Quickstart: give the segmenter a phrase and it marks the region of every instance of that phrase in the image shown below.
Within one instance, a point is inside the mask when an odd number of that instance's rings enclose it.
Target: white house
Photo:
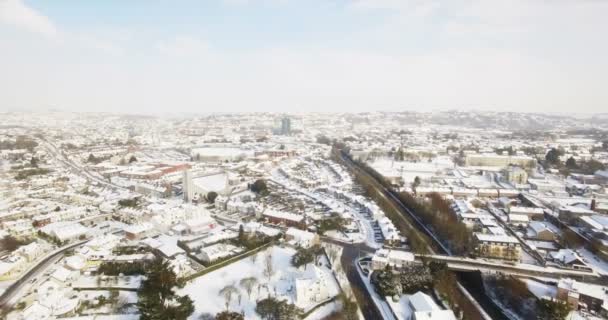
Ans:
[[[294,280],[295,284],[296,298],[296,305],[301,306],[301,307],[310,305],[312,303],[320,303],[330,298],[331,294],[329,290],[331,283],[327,274],[323,272],[316,266],[312,266],[314,272],[313,272],[305,278],[297,278]]]
[[[293,228],[288,228],[285,234],[285,238],[290,244],[304,248],[309,248],[319,243],[319,237],[317,234],[306,231]]]
[[[411,320],[457,320],[452,310],[444,310],[439,307],[431,297],[426,294],[422,292],[418,292],[413,295],[409,297],[409,307],[412,309]]]
[[[372,258],[372,268],[375,270],[379,270],[384,268],[388,265],[395,268],[401,268],[408,265],[414,263],[415,257],[411,252],[396,250],[382,249],[378,249],[374,254]]]

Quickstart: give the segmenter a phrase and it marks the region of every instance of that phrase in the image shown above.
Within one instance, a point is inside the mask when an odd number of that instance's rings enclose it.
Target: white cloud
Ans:
[[[50,19],[29,7],[21,0],[0,0],[0,23],[2,23],[25,29],[31,32],[39,33],[40,34],[51,37],[57,34],[57,29]]]
[[[207,54],[211,50],[208,44],[200,39],[190,36],[179,35],[172,39],[158,42],[156,46],[159,51],[163,54],[177,57],[198,56]]]

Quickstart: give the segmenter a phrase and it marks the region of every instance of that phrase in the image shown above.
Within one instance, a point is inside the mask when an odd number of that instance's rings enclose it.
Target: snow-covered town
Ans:
[[[381,113],[339,115],[325,114],[233,114],[170,118],[74,113],[4,113],[0,125],[0,251],[0,301],[5,319],[148,319],[160,310],[169,319],[514,319],[600,319],[608,316],[608,243],[608,197],[605,192],[608,181],[608,138],[605,129],[583,129],[583,120],[521,115],[553,129],[527,133],[516,126],[525,119],[517,119],[495,130],[478,126],[477,118],[502,120],[507,114]],[[461,117],[460,126],[444,123],[444,117]]]

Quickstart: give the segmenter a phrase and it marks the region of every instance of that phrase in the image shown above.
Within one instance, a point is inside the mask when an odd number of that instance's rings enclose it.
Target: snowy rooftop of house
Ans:
[[[68,239],[87,233],[89,229],[78,223],[74,223],[68,222],[65,223],[61,222],[50,224],[43,227],[42,230],[45,233],[49,234],[53,234],[58,237],[61,241]]]
[[[203,252],[208,256],[210,260],[214,260],[221,257],[227,256],[231,254],[234,252],[240,250],[236,246],[229,244],[222,243],[218,243],[201,249],[201,253]]]
[[[514,206],[510,207],[510,212],[515,213],[528,213],[541,214],[544,212],[542,208],[525,207],[517,206]]]
[[[130,225],[126,226],[123,231],[134,234],[139,234],[147,231],[151,229],[152,229],[152,225],[148,223],[140,223],[142,224]]]
[[[550,255],[552,259],[560,261],[566,264],[568,264],[574,261],[582,261],[582,260],[578,255],[577,253],[570,249],[560,249],[559,251],[555,252],[551,252]]]
[[[548,226],[546,223],[538,221],[532,221],[529,223],[529,227],[536,233],[538,233],[544,231],[552,231]]]
[[[307,231],[301,230],[294,228],[288,228],[286,232],[286,235],[292,236],[299,239],[304,240],[311,240],[315,238],[316,234]]]
[[[440,309],[435,302],[431,297],[424,293],[420,291],[409,297],[409,300],[414,312],[423,311],[431,311],[440,310]]]
[[[373,258],[371,259],[378,261],[385,261],[386,259],[390,259],[404,261],[414,261],[415,257],[413,253],[405,251],[397,250],[384,249],[380,249],[375,252]]]
[[[172,237],[164,235],[160,235],[157,239],[162,245],[156,248],[162,253],[162,254],[168,257],[172,257],[176,255],[181,253],[185,253],[185,251],[177,246],[177,238]]]
[[[197,148],[192,150],[192,154],[195,155],[199,154],[203,156],[216,156],[220,157],[233,156],[237,156],[249,153],[246,151],[238,148],[224,147],[205,147],[203,148]]]
[[[263,215],[277,218],[295,221],[302,221],[304,218],[304,216],[298,214],[280,211],[270,210],[266,210],[263,214]]]
[[[608,217],[606,216],[596,215],[592,215],[594,216],[589,217],[599,224],[602,225],[603,228],[608,228]]]
[[[58,280],[62,282],[65,282],[72,273],[73,272],[63,267],[59,267],[56,271],[51,274],[51,277]]]
[[[225,173],[218,173],[216,174],[209,175],[198,177],[193,179],[194,184],[207,190],[219,191],[225,189],[228,184],[228,175]]]
[[[605,305],[608,296],[603,286],[585,283],[582,283],[572,279],[560,279],[558,283],[558,288],[561,288],[576,292],[599,299],[604,300]]]
[[[452,310],[436,310],[429,312],[425,311],[415,312],[413,317],[417,320],[456,320],[456,318]]]
[[[509,217],[509,221],[516,222],[527,222],[529,221],[529,217],[527,215],[517,214],[510,214]]]
[[[520,242],[515,237],[504,235],[492,235],[488,234],[474,233],[475,236],[479,241],[488,242],[513,243],[517,244]]]
[[[496,226],[492,227],[488,227],[489,234],[494,235],[505,235],[506,233],[506,231],[501,227]]]

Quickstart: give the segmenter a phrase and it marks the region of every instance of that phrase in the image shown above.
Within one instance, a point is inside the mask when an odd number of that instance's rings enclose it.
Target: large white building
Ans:
[[[231,191],[229,180],[229,175],[225,172],[208,173],[197,175],[193,174],[190,170],[185,170],[183,176],[183,189],[184,197],[187,201],[191,201],[197,197],[205,197],[210,192],[215,192],[219,195],[229,195]]]
[[[319,303],[331,298],[331,293],[329,289],[331,285],[331,279],[328,279],[328,274],[319,270],[318,266],[313,266],[313,271],[309,277],[295,279],[296,303],[299,306],[306,306],[312,303]]]
[[[466,166],[502,167],[506,167],[510,165],[514,165],[519,166],[526,169],[531,169],[536,167],[537,162],[534,158],[527,156],[514,156],[491,154],[473,154],[471,155],[467,155],[465,161]]]

